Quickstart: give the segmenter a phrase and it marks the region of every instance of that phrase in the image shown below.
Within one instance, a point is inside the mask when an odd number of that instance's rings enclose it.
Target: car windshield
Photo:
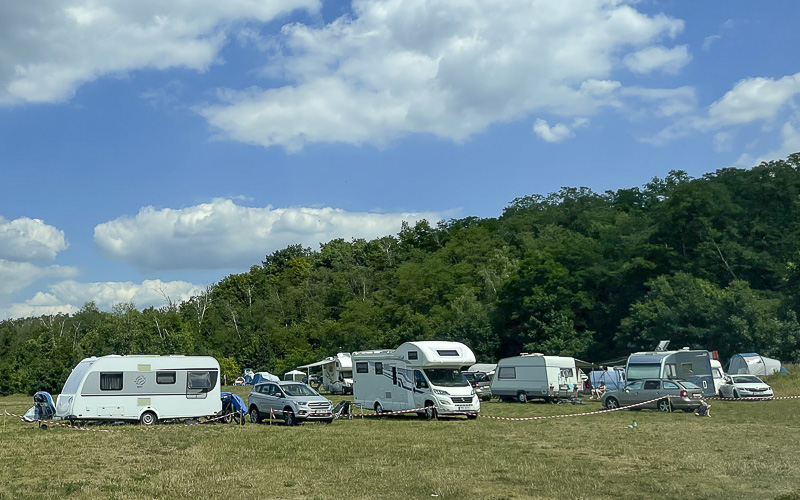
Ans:
[[[693,383],[688,381],[681,381],[680,383],[684,388],[689,389],[700,389],[700,387]]]
[[[318,396],[319,394],[311,388],[304,384],[288,384],[286,385],[282,385],[281,387],[286,394],[290,396]]]
[[[754,376],[738,376],[733,378],[734,382],[739,383],[761,383],[762,381],[756,377]]]
[[[627,372],[627,376],[628,380],[632,380],[648,378],[660,378],[660,364],[640,364],[638,363],[634,364],[632,363],[628,365]]]
[[[469,384],[459,369],[447,369],[439,368],[437,369],[424,369],[424,371],[431,384],[436,386],[455,387],[459,387],[468,386]]]

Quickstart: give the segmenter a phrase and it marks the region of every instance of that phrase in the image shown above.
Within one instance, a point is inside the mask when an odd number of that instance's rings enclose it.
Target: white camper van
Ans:
[[[56,400],[56,418],[68,420],[137,420],[146,425],[151,425],[160,420],[194,418],[215,415],[221,411],[219,364],[213,357],[203,356],[110,355],[83,359],[73,370]]]
[[[533,398],[539,398],[550,401],[559,397],[574,397],[580,388],[580,381],[574,357],[546,356],[538,353],[506,358],[499,361],[491,383],[491,394],[505,400],[513,398],[524,403]]]
[[[377,412],[406,410],[428,407],[425,414],[432,419],[438,414],[444,415],[465,414],[471,419],[476,418],[480,408],[480,401],[473,389],[462,375],[461,370],[475,363],[475,357],[472,351],[463,343],[444,341],[406,342],[394,350],[353,352],[354,374],[354,402]]]
[[[298,367],[299,370],[307,370],[309,380],[311,380],[311,368],[321,368],[322,372],[322,388],[326,391],[332,394],[352,394],[353,390],[353,378],[351,353],[337,353],[337,355],[329,357],[317,362],[304,365]]]

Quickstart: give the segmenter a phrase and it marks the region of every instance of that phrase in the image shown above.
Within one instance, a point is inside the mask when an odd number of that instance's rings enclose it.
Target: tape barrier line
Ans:
[[[391,415],[413,413],[423,412],[426,410],[435,408],[435,406],[429,406],[427,407],[423,407],[412,409],[407,410],[389,411],[383,411],[379,413],[361,413],[353,415],[356,417],[381,417]]]
[[[111,433],[121,431],[109,429],[99,429],[80,426],[58,421],[45,420],[41,419],[35,420],[25,420],[22,415],[15,414],[4,410],[4,414],[10,416],[19,418],[25,422],[35,423],[39,423],[84,431]],[[222,415],[200,422],[186,423],[176,426],[160,426],[140,427],[135,430],[143,431],[170,430],[176,430],[182,427],[186,427],[196,425],[200,425],[220,420],[228,416],[229,415]]]

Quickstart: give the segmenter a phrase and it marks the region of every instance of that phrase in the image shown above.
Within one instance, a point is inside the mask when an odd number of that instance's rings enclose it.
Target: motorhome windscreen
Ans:
[[[289,384],[287,385],[283,385],[282,388],[287,395],[292,396],[318,396],[319,394],[308,386],[301,384]]]
[[[660,378],[661,376],[660,372],[661,368],[660,364],[629,363],[627,370],[627,379],[632,380],[648,378]]]
[[[63,394],[76,394],[79,386],[85,375],[92,365],[91,361],[84,363],[79,363],[69,376],[61,392]]]
[[[458,387],[469,386],[469,384],[463,376],[459,369],[452,369],[439,368],[435,369],[424,369],[424,371],[431,384],[436,386],[453,387]]]
[[[353,375],[352,370],[343,370],[341,373],[344,378],[353,378]]]

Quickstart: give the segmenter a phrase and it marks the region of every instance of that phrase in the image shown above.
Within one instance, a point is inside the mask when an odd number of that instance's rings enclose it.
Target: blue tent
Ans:
[[[589,373],[589,381],[593,388],[598,388],[601,382],[605,382],[606,390],[608,391],[622,389],[625,385],[625,371],[621,369],[612,369],[608,370],[595,370]]]

